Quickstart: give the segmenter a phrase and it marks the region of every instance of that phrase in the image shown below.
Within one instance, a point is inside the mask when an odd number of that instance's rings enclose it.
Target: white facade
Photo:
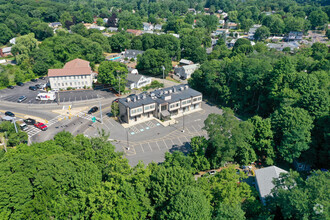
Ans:
[[[49,81],[52,89],[61,89],[65,90],[69,87],[77,89],[92,88],[92,83],[93,81],[91,73],[90,75],[85,75],[65,76],[55,76],[49,77]]]

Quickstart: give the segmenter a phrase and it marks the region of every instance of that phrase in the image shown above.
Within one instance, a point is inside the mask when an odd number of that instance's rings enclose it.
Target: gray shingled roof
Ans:
[[[271,190],[275,187],[272,181],[273,181],[274,178],[279,178],[281,172],[282,173],[286,173],[288,172],[284,170],[275,166],[272,166],[268,167],[256,170],[255,173],[257,185],[263,204],[265,201],[264,202],[265,197],[271,194]]]
[[[175,86],[162,89],[155,90],[149,94],[145,93],[141,93],[141,94],[119,99],[119,102],[125,106],[129,108],[135,108],[143,105],[147,105],[153,103],[172,103],[189,98],[198,96],[202,95],[201,93],[193,89],[192,89],[187,85],[179,85]],[[164,96],[168,96],[171,95],[171,99],[167,100],[164,100]],[[127,101],[127,98],[131,99],[129,100],[131,101]]]
[[[143,76],[144,75],[134,74],[128,74],[126,78],[127,81],[130,82],[137,83]]]

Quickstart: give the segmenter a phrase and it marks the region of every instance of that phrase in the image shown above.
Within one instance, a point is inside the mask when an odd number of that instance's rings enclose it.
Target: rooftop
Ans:
[[[129,108],[134,108],[154,103],[171,103],[178,102],[178,101],[202,95],[201,93],[193,89],[192,89],[187,85],[178,85],[176,86],[170,87],[162,89],[158,89],[148,93],[145,92],[137,95],[133,95],[128,97],[119,99],[119,102],[125,106]]]
[[[62,69],[49,69],[48,72],[48,76],[52,77],[53,76],[64,76],[83,75],[90,75],[92,72],[91,68],[88,61],[87,61],[80,59],[76,58],[78,59],[75,59],[66,63]]]

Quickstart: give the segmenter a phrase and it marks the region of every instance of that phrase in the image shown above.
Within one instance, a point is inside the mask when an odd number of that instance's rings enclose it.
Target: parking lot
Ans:
[[[91,137],[98,136],[98,129],[104,129],[105,131],[110,133],[110,139],[119,151],[124,151],[132,166],[136,165],[140,160],[147,164],[153,161],[156,162],[160,162],[164,161],[164,156],[165,152],[172,152],[177,150],[186,153],[190,152],[190,142],[192,137],[199,136],[207,136],[206,131],[202,129],[204,126],[204,121],[210,113],[216,113],[221,114],[223,110],[203,102],[202,106],[203,110],[193,113],[184,116],[184,129],[183,126],[183,117],[178,118],[176,119],[177,123],[176,124],[165,127],[157,122],[157,120],[153,120],[138,124],[126,129],[124,128],[117,122],[107,116],[103,118],[103,124],[98,123],[86,130],[84,134]],[[105,109],[104,115],[111,109]]]
[[[42,84],[46,83],[46,80],[42,80],[38,79],[38,82],[28,82],[24,83],[24,86],[15,86],[14,89],[10,89],[6,88],[7,89],[0,90],[0,100],[12,102],[17,102],[20,96],[26,96],[27,98],[21,103],[32,104],[43,104],[54,103],[58,101],[50,101],[52,100],[42,101],[36,100],[36,96],[40,93],[45,93],[45,90],[39,90],[33,91],[29,89],[29,86],[33,86],[37,84]],[[105,97],[107,98],[116,96],[108,90],[76,90],[74,91],[61,91],[59,96],[60,98],[60,103],[81,101],[95,99],[99,97]]]

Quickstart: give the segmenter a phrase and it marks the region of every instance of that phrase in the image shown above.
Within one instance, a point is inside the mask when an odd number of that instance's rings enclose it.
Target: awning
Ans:
[[[170,112],[167,110],[163,110],[162,112],[161,110],[161,114],[163,117],[167,117],[170,116]]]

